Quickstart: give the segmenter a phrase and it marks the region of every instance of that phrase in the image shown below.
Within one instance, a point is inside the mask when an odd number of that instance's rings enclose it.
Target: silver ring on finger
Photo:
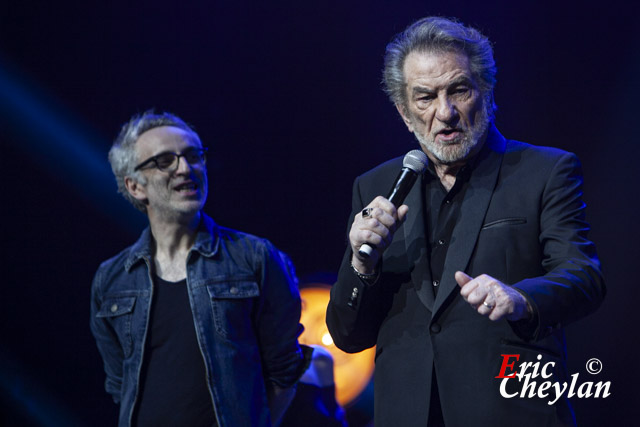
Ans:
[[[485,302],[484,300],[482,304],[490,310],[493,310],[494,309],[495,305],[487,303],[486,300]]]
[[[373,209],[369,207],[370,208],[367,208],[363,209],[361,213],[363,218],[367,218],[371,216],[371,213]]]

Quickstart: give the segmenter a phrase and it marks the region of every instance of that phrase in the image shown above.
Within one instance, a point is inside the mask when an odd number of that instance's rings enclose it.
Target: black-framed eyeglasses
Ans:
[[[181,153],[167,152],[161,153],[146,160],[141,163],[134,168],[135,172],[153,163],[156,168],[162,171],[169,172],[174,172],[178,167],[180,157],[183,157],[191,166],[206,164],[206,156],[207,148],[201,148],[197,149],[189,149],[188,151]]]

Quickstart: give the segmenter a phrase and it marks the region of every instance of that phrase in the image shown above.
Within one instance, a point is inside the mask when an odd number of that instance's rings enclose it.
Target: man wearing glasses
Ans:
[[[300,304],[295,275],[289,258],[263,239],[219,226],[202,212],[208,192],[205,150],[197,134],[181,119],[168,113],[158,114],[149,111],[134,117],[123,126],[110,151],[109,158],[120,192],[137,208],[146,213],[150,224],[136,243],[100,266],[93,281],[91,307],[91,328],[103,359],[106,375],[105,388],[120,406],[119,425],[207,426],[268,425],[279,418],[293,396],[293,385],[304,370],[305,358],[298,343]]]

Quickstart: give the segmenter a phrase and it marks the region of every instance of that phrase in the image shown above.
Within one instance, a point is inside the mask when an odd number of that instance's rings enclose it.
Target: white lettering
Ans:
[[[592,383],[590,382],[586,382],[582,384],[581,384],[579,388],[577,393],[579,398],[590,397],[591,397],[592,393],[591,392]],[[582,389],[586,387],[586,391]]]
[[[577,380],[579,374],[577,373],[571,375],[572,378],[571,383],[568,394],[569,399],[570,398],[574,396],[575,396],[575,394],[574,390]]]
[[[524,362],[520,364],[520,368],[517,374],[517,377],[519,381],[522,381],[522,379],[525,375],[528,368],[532,366],[532,362]]]
[[[609,393],[609,390],[611,383],[610,381],[603,383],[600,381],[595,385],[596,389],[594,396],[596,398],[600,397],[600,392],[604,387],[604,393],[601,397],[605,398],[611,395],[610,391]]]
[[[552,375],[552,373],[547,373],[547,368],[549,368],[549,366],[552,370],[555,365],[555,362],[550,361],[543,366],[541,374],[543,378],[550,378]]]
[[[538,362],[536,362],[533,365],[534,370],[532,376],[532,378],[537,378],[539,375],[538,371],[540,366],[540,362],[539,362],[542,358],[542,354],[538,354],[537,357]]]
[[[555,390],[555,396],[556,396],[554,400],[548,402],[549,405],[552,405],[562,396],[568,385],[567,382],[564,382],[562,387],[561,389],[560,383],[557,382],[552,384]]]
[[[611,381],[594,383],[590,381],[579,384],[579,374],[575,373],[571,375],[570,382],[558,382],[546,381],[538,382],[534,380],[541,375],[545,379],[553,377],[555,362],[551,361],[541,365],[542,355],[537,355],[538,362],[533,363],[529,362],[524,362],[519,365],[520,368],[516,375],[517,382],[521,387],[520,391],[511,393],[507,391],[508,380],[514,378],[502,377],[495,378],[502,378],[499,389],[502,397],[507,398],[519,397],[524,398],[549,398],[548,405],[552,405],[565,395],[569,398],[576,396],[580,398],[600,397],[605,398],[611,395]]]
[[[546,381],[546,382],[541,383],[537,393],[540,398],[544,398],[548,396],[549,394],[550,393],[545,393],[546,390],[552,387],[552,383],[550,381]]]
[[[506,398],[510,398],[514,397],[518,395],[518,393],[510,394],[507,393],[506,388],[507,380],[508,382],[509,378],[505,378],[501,381],[500,388],[500,395]]]
[[[536,383],[537,382],[533,381],[529,384],[530,377],[531,379],[530,375],[527,375],[523,384],[520,395],[521,397],[530,397],[529,398],[535,397],[536,391],[535,392],[536,387]],[[527,396],[527,395],[527,389],[529,393],[529,395]]]

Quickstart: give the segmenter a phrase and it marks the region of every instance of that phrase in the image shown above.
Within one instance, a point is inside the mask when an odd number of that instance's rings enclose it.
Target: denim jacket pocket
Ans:
[[[122,296],[112,297],[106,296],[102,302],[100,308],[96,314],[96,318],[101,318],[109,322],[115,331],[117,335],[123,350],[125,356],[130,356],[132,349],[132,338],[131,329],[132,319],[131,319],[136,300],[136,296]]]
[[[233,340],[240,340],[249,338],[255,336],[250,322],[247,322],[251,317],[256,299],[260,294],[259,284],[253,280],[237,279],[228,279],[220,282],[209,283],[206,285],[208,293],[211,299],[212,311],[216,332],[225,338]]]

